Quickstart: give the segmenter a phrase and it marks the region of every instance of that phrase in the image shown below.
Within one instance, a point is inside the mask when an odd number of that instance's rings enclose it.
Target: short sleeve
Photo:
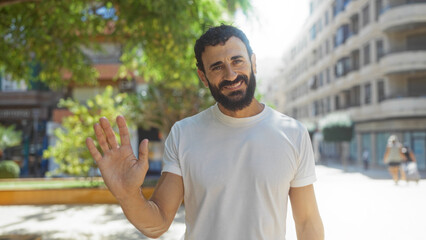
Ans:
[[[180,176],[182,176],[182,172],[180,167],[177,142],[178,144],[178,134],[177,127],[178,126],[174,125],[171,130],[165,142],[165,148],[163,156],[163,165],[162,172],[168,172],[176,174]]]
[[[316,181],[315,164],[314,155],[311,142],[308,131],[304,127],[303,129],[302,136],[298,146],[299,152],[299,159],[297,159],[297,168],[294,179],[290,182],[290,187],[301,187],[309,185]]]

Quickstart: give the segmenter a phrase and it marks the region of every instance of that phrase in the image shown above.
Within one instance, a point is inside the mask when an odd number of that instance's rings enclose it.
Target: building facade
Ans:
[[[296,40],[284,57],[284,67],[280,77],[276,79],[269,89],[272,100],[279,110],[288,115],[307,123],[316,124],[326,115],[337,112],[348,114],[354,123],[354,137],[350,145],[350,158],[360,164],[362,152],[366,150],[370,152],[370,162],[376,166],[384,166],[383,157],[388,137],[392,134],[396,134],[401,142],[413,150],[417,158],[419,169],[426,170],[426,0],[311,0],[310,5],[310,15]],[[322,143],[322,153],[331,156],[336,152],[335,145],[328,143]]]

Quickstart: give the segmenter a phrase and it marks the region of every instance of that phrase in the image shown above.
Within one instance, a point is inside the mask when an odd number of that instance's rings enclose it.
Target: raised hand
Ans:
[[[104,180],[108,188],[119,201],[127,197],[140,194],[140,188],[145,178],[148,168],[148,140],[144,139],[140,144],[139,149],[139,158],[136,158],[131,148],[129,132],[125,120],[123,116],[118,116],[116,119],[119,131],[121,142],[121,147],[118,143],[113,130],[109,122],[106,118],[101,118],[94,126],[95,134],[101,149],[102,149],[103,155],[102,155],[95,146],[94,142],[91,138],[87,138],[86,141],[87,146],[92,156],[98,165]]]

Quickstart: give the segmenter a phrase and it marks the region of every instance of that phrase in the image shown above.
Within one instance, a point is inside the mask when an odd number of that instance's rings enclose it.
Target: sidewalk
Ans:
[[[378,239],[395,240],[405,239],[416,240],[426,239],[424,231],[424,217],[422,213],[426,211],[426,183],[423,179],[419,184],[408,184],[402,183],[396,187],[386,169],[372,169],[364,172],[360,167],[349,165],[345,172],[340,164],[329,162],[327,166],[323,165],[317,165],[317,171],[318,181],[314,184],[319,208],[324,224],[327,240],[374,240]],[[128,222],[118,205],[106,205],[88,205],[0,206],[0,235],[13,234],[32,234],[41,235],[43,240],[120,240],[151,239],[144,236],[132,225]],[[184,216],[184,208],[181,206],[169,230],[159,239],[164,240],[179,240],[185,231]],[[296,235],[291,210],[289,209],[287,219],[287,240],[296,240]],[[424,172],[421,177],[425,178]]]
[[[367,177],[371,179],[392,179],[391,176],[386,167],[382,166],[369,167],[367,170],[364,170],[362,166],[349,162],[345,169],[343,165],[339,161],[332,159],[334,160],[326,160],[319,164],[316,165],[319,166],[323,166],[338,169],[348,173],[360,173]],[[426,179],[426,171],[419,171],[421,178],[422,179]]]

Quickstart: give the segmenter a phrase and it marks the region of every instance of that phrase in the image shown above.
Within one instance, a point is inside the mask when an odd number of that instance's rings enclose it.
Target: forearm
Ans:
[[[323,224],[320,218],[310,221],[308,221],[302,224],[298,224],[296,225],[297,237],[298,240],[323,240],[324,238],[324,229]]]
[[[139,194],[134,194],[133,196],[129,196],[123,199],[119,199],[119,203],[125,215],[130,222],[141,232],[148,237],[152,238],[156,238],[160,236],[167,231],[171,223],[160,208],[155,202],[145,199],[140,190]]]

